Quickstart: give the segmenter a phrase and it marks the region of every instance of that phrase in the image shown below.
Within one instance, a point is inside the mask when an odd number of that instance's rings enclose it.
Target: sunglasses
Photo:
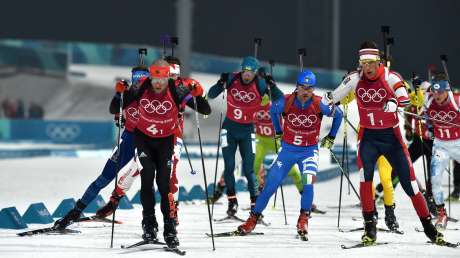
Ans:
[[[155,78],[151,78],[151,82],[154,84],[163,84],[167,83],[168,79],[169,78],[159,78],[153,77]]]

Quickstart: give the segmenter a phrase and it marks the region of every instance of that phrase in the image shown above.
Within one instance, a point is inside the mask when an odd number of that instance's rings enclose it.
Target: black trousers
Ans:
[[[138,162],[141,177],[141,201],[143,208],[143,216],[155,215],[155,198],[152,190],[154,181],[155,179],[161,198],[161,210],[165,220],[170,218],[170,206],[168,198],[168,194],[170,193],[170,176],[172,169],[172,157],[174,145],[174,135],[169,136],[162,138],[151,138],[147,136],[140,131],[136,129],[135,134],[134,141],[136,149],[136,155]]]
[[[431,160],[432,154],[433,140],[426,140],[424,139],[422,143],[421,138],[416,135],[415,134],[413,141],[408,148],[411,160],[413,163],[419,158],[425,155],[426,159],[425,167],[427,170],[427,175],[426,190],[429,195],[431,195],[432,191],[431,190]]]
[[[458,162],[454,161],[454,170],[453,172],[454,188],[460,189],[460,164]]]

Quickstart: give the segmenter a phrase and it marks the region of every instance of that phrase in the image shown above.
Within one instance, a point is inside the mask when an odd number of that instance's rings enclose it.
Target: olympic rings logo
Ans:
[[[79,126],[78,125],[66,124],[48,124],[46,128],[46,132],[47,136],[56,141],[67,141],[67,142],[71,141],[75,139],[79,136],[81,131]]]
[[[161,115],[172,109],[172,103],[169,101],[165,101],[161,102],[157,100],[154,100],[150,101],[147,99],[141,99],[139,103],[142,107],[147,113],[154,113],[154,112]]]
[[[128,115],[129,113],[130,117],[137,119],[139,119],[139,111],[138,109],[133,107],[129,107],[126,111]]]
[[[305,127],[309,127],[316,123],[318,119],[316,115],[310,115],[308,116],[304,115],[300,115],[298,116],[292,113],[287,116],[288,121],[293,125],[297,127],[301,126]]]
[[[429,114],[431,118],[443,121],[444,122],[450,122],[454,120],[457,116],[457,113],[453,111],[447,111],[449,112],[442,111],[436,112],[438,111],[431,110]]]
[[[248,103],[252,101],[256,98],[256,94],[252,92],[240,91],[234,88],[230,91],[232,95],[237,101],[243,101],[244,103]]]
[[[268,111],[262,110],[258,112],[256,112],[256,116],[257,120],[269,120],[271,119],[270,112]]]
[[[367,89],[359,88],[357,92],[357,96],[364,102],[367,103],[371,101],[376,102],[381,102],[387,95],[387,93],[385,89],[381,88],[379,90],[371,89],[365,90]]]

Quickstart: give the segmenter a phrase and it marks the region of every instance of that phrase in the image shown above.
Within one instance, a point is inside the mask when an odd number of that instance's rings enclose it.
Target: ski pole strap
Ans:
[[[447,125],[449,125],[455,127],[460,127],[460,125],[445,121],[444,121],[437,119],[424,116],[416,115],[418,114],[413,113],[403,110],[398,110],[398,112],[410,115],[417,118],[426,120],[430,121],[434,121],[439,123],[443,123]]]

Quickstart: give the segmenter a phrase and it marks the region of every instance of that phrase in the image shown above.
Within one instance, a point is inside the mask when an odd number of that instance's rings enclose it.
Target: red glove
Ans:
[[[200,83],[194,79],[188,78],[184,80],[185,82],[191,90],[191,95],[195,97],[200,96],[202,96],[204,92],[204,90]]]
[[[115,90],[116,92],[121,93],[127,90],[128,86],[128,83],[126,81],[122,80],[121,81],[117,81],[116,83]]]

